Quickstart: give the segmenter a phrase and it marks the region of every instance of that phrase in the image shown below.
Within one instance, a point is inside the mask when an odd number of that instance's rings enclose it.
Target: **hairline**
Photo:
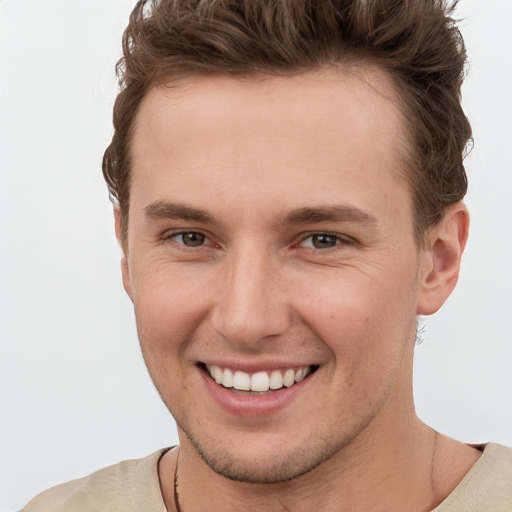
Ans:
[[[342,60],[327,62],[319,62],[314,65],[287,69],[278,69],[264,71],[258,70],[254,71],[234,72],[218,70],[210,72],[202,70],[184,70],[173,75],[167,74],[154,78],[146,87],[133,116],[128,135],[126,151],[128,174],[126,205],[125,209],[117,202],[113,205],[120,211],[121,233],[121,245],[127,254],[127,246],[131,190],[133,173],[133,149],[137,123],[142,105],[150,93],[155,89],[177,90],[190,82],[208,77],[225,77],[241,81],[253,81],[295,76],[328,69],[341,69],[356,74],[358,78],[362,79],[378,94],[393,103],[402,120],[402,130],[395,135],[396,143],[394,150],[394,156],[397,161],[397,173],[406,183],[410,193],[413,221],[413,235],[418,248],[424,247],[427,233],[436,224],[419,218],[419,214],[416,207],[417,193],[414,181],[415,168],[419,166],[418,157],[418,151],[415,147],[413,130],[408,120],[411,109],[407,103],[407,94],[403,100],[399,92],[401,84],[401,79],[384,66],[377,60],[366,57],[363,61],[357,61],[357,54],[352,54]],[[376,88],[367,78],[369,71],[372,76],[376,73],[385,78],[388,84],[387,90],[392,91],[392,96],[384,96],[383,91]],[[357,70],[364,71],[357,74]]]

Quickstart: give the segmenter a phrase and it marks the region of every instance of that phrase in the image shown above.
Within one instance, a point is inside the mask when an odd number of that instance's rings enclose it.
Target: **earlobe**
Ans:
[[[122,280],[124,288],[129,297],[133,300],[132,297],[131,281],[125,247],[125,242],[123,238],[123,233],[121,217],[120,211],[118,207],[115,207],[114,209],[115,231],[116,237],[123,251],[123,255],[121,259]]]
[[[454,289],[458,279],[462,255],[467,241],[469,229],[469,214],[466,207],[461,201],[450,206],[446,210],[444,218],[428,234],[427,246],[424,251],[421,273],[421,286],[418,304],[418,314],[429,315],[438,311]]]

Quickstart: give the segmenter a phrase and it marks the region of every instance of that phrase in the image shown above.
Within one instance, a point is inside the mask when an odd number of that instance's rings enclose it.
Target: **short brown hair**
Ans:
[[[457,1],[449,3],[445,0],[140,0],[135,6],[123,37],[123,56],[116,65],[121,89],[114,106],[114,136],[104,155],[103,172],[111,195],[120,208],[124,238],[126,234],[130,191],[130,150],[135,118],[141,101],[150,88],[194,75],[280,75],[340,63],[359,63],[377,66],[391,76],[400,97],[409,135],[409,162],[407,175],[413,194],[416,236],[420,242],[426,230],[443,218],[445,208],[463,198],[467,189],[467,179],[463,164],[464,153],[471,136],[471,128],[461,106],[461,87],[465,72],[466,56],[463,40],[452,17]]]

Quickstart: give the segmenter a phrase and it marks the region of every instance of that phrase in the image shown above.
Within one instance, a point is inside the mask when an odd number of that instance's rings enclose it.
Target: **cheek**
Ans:
[[[145,271],[139,274],[134,291],[134,306],[138,335],[142,353],[150,375],[163,400],[173,415],[184,414],[180,409],[181,397],[189,388],[190,369],[187,363],[187,358],[183,356],[192,339],[196,336],[198,327],[204,317],[204,299],[194,282],[182,278],[177,274]]]
[[[141,345],[152,350],[167,351],[184,344],[193,334],[208,312],[207,300],[204,291],[208,287],[205,275],[198,272],[192,274],[159,269],[148,266],[146,270],[140,272],[135,278],[133,290],[133,297],[135,312]]]
[[[297,297],[305,297],[307,288],[309,292],[299,307],[303,320],[330,349],[341,364],[368,365],[373,361],[377,364],[385,363],[388,359],[395,359],[403,349],[403,345],[410,339],[415,318],[415,294],[414,279],[403,279],[397,274],[387,273],[382,277],[352,269],[322,281],[321,285],[307,286],[297,292]]]

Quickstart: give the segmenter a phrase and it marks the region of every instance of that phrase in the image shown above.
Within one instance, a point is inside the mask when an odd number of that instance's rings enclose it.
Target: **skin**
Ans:
[[[412,364],[417,315],[435,313],[455,286],[468,229],[468,215],[463,203],[450,206],[443,221],[426,235],[425,247],[419,248],[414,240],[412,199],[399,162],[403,161],[404,122],[386,76],[374,70],[325,69],[289,77],[257,78],[197,77],[173,89],[154,88],[144,99],[135,123],[130,211],[122,265],[124,286],[134,305],[143,355],[156,387],[177,422],[180,441],[178,476],[182,511],[229,510],[305,511],[430,510],[450,493],[479,456],[475,450],[437,435],[416,418],[412,395]],[[319,368],[305,380],[293,400],[270,413],[236,414],[223,408],[207,390],[203,363],[264,370],[276,365],[289,368],[312,364]],[[171,451],[160,462],[160,477],[163,496],[169,509],[174,510],[173,486],[177,452]],[[122,231],[116,214],[117,234]]]

